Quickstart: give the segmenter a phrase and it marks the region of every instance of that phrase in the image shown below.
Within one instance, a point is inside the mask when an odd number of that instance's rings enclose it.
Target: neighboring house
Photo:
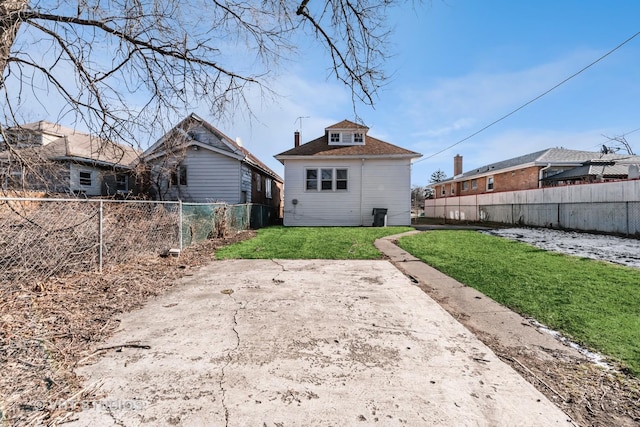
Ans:
[[[281,211],[283,179],[238,143],[232,140],[210,124],[194,114],[190,114],[142,154],[142,159],[148,171],[148,185],[152,198],[162,200],[181,200],[187,202],[225,202],[229,204],[252,203],[267,205]]]
[[[539,188],[544,186],[565,185],[580,182],[593,182],[617,179],[627,179],[630,165],[633,169],[632,163],[637,163],[640,158],[626,155],[604,154],[597,152],[582,151],[559,148],[551,148],[476,168],[463,173],[462,162],[462,156],[458,155],[454,157],[454,176],[441,182],[430,184],[435,198],[439,198],[472,195],[494,192],[515,191]],[[602,174],[603,166],[609,174]]]
[[[631,179],[638,179],[638,168],[637,164],[640,163],[640,156],[629,156],[617,161],[611,160],[591,160],[584,162],[581,166],[553,175],[541,179],[543,186],[553,186],[583,184],[601,182],[607,182]],[[635,161],[635,164],[628,164],[631,160]]]
[[[132,165],[138,157],[138,152],[132,148],[109,141],[56,124],[44,121],[4,129],[5,141],[0,143],[0,187],[4,190],[29,190],[92,196],[110,196],[130,193],[135,183],[132,172]]]
[[[294,148],[274,156],[285,165],[285,197],[284,226],[371,226],[374,221],[373,209],[387,209],[387,225],[409,225],[411,205],[411,162],[422,155],[385,142],[368,135],[368,127],[345,120],[325,129],[323,136],[301,145],[299,132],[294,133]]]

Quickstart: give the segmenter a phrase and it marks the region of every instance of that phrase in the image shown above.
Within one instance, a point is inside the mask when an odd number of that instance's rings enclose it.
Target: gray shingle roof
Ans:
[[[579,166],[587,161],[597,159],[618,159],[627,157],[627,156],[611,154],[604,155],[599,152],[595,152],[557,148],[549,148],[543,150],[501,161],[470,170],[457,177],[447,179],[445,182],[454,180],[465,179],[478,175],[485,175],[488,173],[494,173],[499,171],[529,164],[542,166],[547,164],[558,165],[572,165]]]

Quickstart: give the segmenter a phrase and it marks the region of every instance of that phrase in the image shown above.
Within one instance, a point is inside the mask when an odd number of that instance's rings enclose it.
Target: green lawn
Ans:
[[[256,238],[234,244],[216,251],[216,258],[221,259],[241,258],[252,259],[379,259],[383,256],[375,247],[373,243],[377,238],[414,230],[410,227],[269,227],[258,230]]]
[[[433,231],[401,238],[399,246],[446,274],[526,316],[530,316],[554,329],[562,332],[577,342],[592,348],[624,363],[636,376],[640,375],[640,270],[586,259],[547,252],[529,245],[472,231]]]

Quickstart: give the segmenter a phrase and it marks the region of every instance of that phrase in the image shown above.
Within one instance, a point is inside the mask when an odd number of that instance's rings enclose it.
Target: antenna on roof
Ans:
[[[294,122],[294,125],[297,122],[301,123],[299,128],[301,132],[302,130],[302,119],[309,118],[311,117],[309,116],[298,116]]]

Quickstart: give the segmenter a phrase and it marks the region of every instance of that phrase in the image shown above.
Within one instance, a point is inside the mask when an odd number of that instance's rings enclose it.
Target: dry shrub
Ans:
[[[186,249],[179,258],[154,256],[135,259],[130,262],[106,268],[102,274],[85,272],[28,283],[22,282],[0,282],[2,294],[0,301],[0,393],[4,400],[0,402],[0,420],[7,425],[57,425],[72,415],[68,407],[61,403],[72,397],[76,402],[83,398],[81,382],[72,371],[77,363],[93,354],[93,350],[119,326],[117,315],[142,306],[148,298],[162,293],[176,284],[185,271],[214,259],[215,248],[253,236],[253,232],[240,232],[225,240],[210,240]]]

